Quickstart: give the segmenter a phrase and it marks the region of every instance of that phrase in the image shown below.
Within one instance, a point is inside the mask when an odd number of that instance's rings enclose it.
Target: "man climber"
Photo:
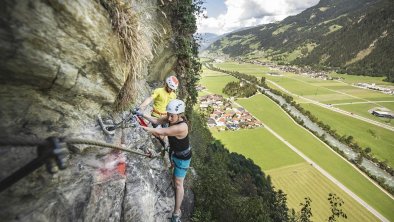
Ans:
[[[153,100],[153,109],[151,115],[152,116],[158,118],[162,117],[167,115],[166,111],[166,107],[168,103],[172,100],[176,98],[175,90],[178,88],[179,83],[178,79],[174,76],[168,76],[170,77],[166,78],[164,87],[155,89],[150,97],[146,98],[139,108],[144,112],[144,109],[145,111],[147,105],[149,105]],[[155,129],[158,125],[152,123],[153,128],[154,127]]]

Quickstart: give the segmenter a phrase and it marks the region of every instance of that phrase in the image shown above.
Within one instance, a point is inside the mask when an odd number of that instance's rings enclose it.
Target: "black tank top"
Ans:
[[[177,152],[183,151],[189,148],[189,134],[187,134],[187,136],[185,138],[181,139],[179,139],[174,136],[168,136],[169,144],[172,149]],[[181,121],[175,124],[173,125],[177,125],[185,122],[186,121]]]

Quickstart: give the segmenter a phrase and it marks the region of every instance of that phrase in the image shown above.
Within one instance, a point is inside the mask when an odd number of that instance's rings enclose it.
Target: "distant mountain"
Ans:
[[[200,34],[202,39],[200,45],[199,49],[200,51],[205,49],[211,44],[217,40],[223,36],[220,36],[213,33],[202,33]]]
[[[394,1],[390,0],[321,0],[318,4],[297,15],[286,18],[282,22],[258,26],[253,28],[228,34],[216,41],[207,48],[210,52],[227,54],[231,57],[263,57],[283,63],[314,66],[320,68],[332,68],[340,72],[376,76],[387,76],[387,80],[394,81]]]

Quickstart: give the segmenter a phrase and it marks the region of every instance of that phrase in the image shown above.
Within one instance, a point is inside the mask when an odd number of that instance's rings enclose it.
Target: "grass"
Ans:
[[[375,83],[379,85],[393,85],[393,83],[391,83],[383,81],[386,77],[380,77],[362,76],[352,75],[344,74],[340,74],[333,72],[329,75],[333,77],[339,77],[344,79],[342,81],[349,84],[356,83],[361,83],[359,82],[368,83]]]
[[[361,221],[379,221],[378,219],[342,190],[338,189],[338,187],[313,167],[309,164],[305,163],[292,165],[267,171],[265,172],[271,176],[273,184],[284,191],[287,194],[288,206],[298,211],[300,210],[299,204],[304,201],[304,197],[310,197],[312,201],[311,205],[313,216],[311,219],[314,221],[327,221],[330,211],[330,206],[327,199],[329,193],[334,193],[344,201],[342,209],[347,215],[347,220],[337,220],[340,221],[356,222]]]
[[[378,159],[383,160],[387,160],[389,165],[394,168],[394,134],[392,131],[367,123],[335,112],[318,106],[313,104],[301,104],[302,107],[309,111],[321,121],[329,125],[334,129],[341,135],[349,135],[353,136],[355,141],[363,148],[368,147],[372,148],[372,153],[375,154]]]
[[[361,198],[372,206],[390,220],[394,220],[394,213],[392,210],[394,206],[394,201],[381,191],[366,178],[363,176],[355,169],[318,140],[310,134],[293,122],[276,104],[266,97],[260,94],[248,99],[238,100],[238,102],[250,112],[252,113],[265,124],[271,128],[307,156],[317,163],[324,169],[337,179]]]
[[[251,64],[225,63],[221,63],[216,66],[227,70],[240,71],[240,72],[259,77],[263,76],[272,81],[285,88],[291,92],[298,95],[327,104],[363,102],[370,101],[379,106],[379,102],[378,101],[394,101],[394,97],[393,96],[374,91],[359,88],[349,85],[349,84],[357,82],[373,82],[382,83],[381,77],[373,77],[355,76],[361,78],[357,81],[354,76],[346,76],[353,81],[342,82],[338,81],[330,81],[310,78],[290,73],[281,73],[285,76],[277,77],[264,74],[270,71],[262,66]],[[388,106],[394,108],[394,105],[384,103],[380,105],[387,107]],[[304,103],[305,101],[296,97],[294,99],[298,102]],[[279,88],[268,82],[269,86],[279,90]],[[361,113],[355,112],[354,113],[362,115]]]
[[[224,96],[227,97],[222,91],[226,84],[232,81],[237,81],[239,80],[231,76],[224,74],[220,72],[217,72],[206,69],[204,69],[203,72],[202,79],[200,80],[200,84],[201,84],[207,88],[209,92],[216,94],[219,94]]]
[[[253,75],[258,77],[265,76],[266,73],[270,71],[270,70],[268,67],[251,64],[243,63],[229,62],[225,62],[227,63],[222,63],[214,64],[214,66],[215,66],[222,69],[236,71],[250,75]]]
[[[238,102],[261,120],[268,126],[278,133],[298,149],[318,164],[361,198],[372,206],[390,220],[394,222],[394,212],[391,210],[394,206],[394,201],[375,186],[355,169],[309,133],[297,125],[272,101],[262,95],[258,95],[248,99],[239,99]],[[313,193],[331,182],[324,182],[328,179],[319,179],[314,173],[310,173],[312,178],[317,177],[322,184],[316,184],[312,187],[306,188],[295,184],[296,179],[294,177],[284,176],[287,180],[281,185],[276,184],[273,178],[274,184],[278,188],[291,189],[286,193],[297,196],[300,191],[301,202],[303,197],[302,192]],[[264,76],[271,79],[284,77],[272,77],[264,74],[265,72],[264,67],[250,64],[239,64],[233,63],[229,64],[221,63],[221,68],[229,70],[236,70],[243,73],[252,74],[256,76]],[[365,217],[363,213],[370,214],[365,208],[361,208],[362,213],[352,208],[350,211],[355,211],[354,216],[349,215],[351,221],[365,221],[364,218],[374,218],[370,215]],[[349,206],[354,206],[359,205],[351,199],[347,200],[341,193],[341,189],[337,188],[333,192],[341,196]],[[270,169],[269,162],[256,159],[256,162],[264,162],[262,169]],[[314,82],[314,79],[304,78],[304,82],[312,82],[319,85],[324,85],[326,82]],[[326,200],[328,192],[316,192],[322,199]],[[232,139],[236,143],[241,143],[238,141],[245,141],[241,144],[249,143],[250,139],[241,140],[241,137],[237,139]],[[343,83],[332,81],[326,81],[332,86],[341,85],[346,85]],[[231,133],[228,135],[224,134],[222,139],[225,144],[231,142],[226,142],[226,138],[232,138]],[[319,204],[316,208],[317,213],[326,208]],[[279,168],[271,168],[270,173],[274,176],[276,169],[286,168],[286,166]],[[292,77],[296,75],[289,73],[283,73],[288,77]],[[292,204],[297,205],[300,201],[295,198]],[[278,156],[275,160],[280,162],[283,156]],[[251,153],[249,155],[253,155],[251,159],[256,158],[257,154]],[[307,178],[299,181],[304,181],[313,180]],[[366,221],[375,221],[376,219],[367,219]],[[349,98],[348,101],[354,101],[354,98]],[[291,164],[288,168],[291,169]]]
[[[263,128],[257,128],[255,129],[250,129],[234,131],[226,131],[218,132],[215,130],[211,130],[214,137],[222,141],[222,142],[229,151],[242,154],[248,158],[250,158],[259,166],[264,170],[267,170],[304,162],[304,160],[290,149],[284,144],[265,129]]]
[[[134,101],[137,92],[136,88],[137,79],[141,77],[141,71],[144,62],[149,60],[153,55],[151,54],[150,45],[144,35],[144,30],[139,27],[141,27],[140,20],[140,14],[133,9],[129,7],[121,1],[117,0],[109,0],[107,1],[101,1],[109,14],[113,28],[122,44],[123,51],[125,58],[124,64],[126,68],[123,71],[126,77],[125,82],[120,91],[115,101],[114,106],[115,110],[118,111],[124,110]]]

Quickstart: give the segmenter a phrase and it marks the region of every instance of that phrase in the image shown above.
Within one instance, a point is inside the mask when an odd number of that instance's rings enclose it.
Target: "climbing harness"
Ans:
[[[129,115],[118,123],[112,123],[114,124],[109,123],[109,124],[104,123],[104,122],[100,115],[98,115],[98,121],[104,133],[108,135],[114,135],[115,133],[115,129],[119,128],[120,127],[125,128],[130,127],[130,126],[134,128],[138,126],[138,125],[145,126],[146,128],[147,125],[141,116],[138,116],[137,113],[140,110],[136,108],[131,110]]]
[[[0,192],[1,192],[45,164],[48,172],[53,174],[57,172],[57,168],[61,170],[66,169],[67,165],[66,161],[69,155],[70,146],[78,144],[83,144],[110,148],[127,152],[151,158],[157,158],[150,151],[143,153],[137,151],[124,148],[110,144],[93,140],[80,139],[76,138],[68,138],[50,137],[43,141],[35,139],[0,138],[0,146],[37,146],[37,157],[21,168],[0,182]]]

